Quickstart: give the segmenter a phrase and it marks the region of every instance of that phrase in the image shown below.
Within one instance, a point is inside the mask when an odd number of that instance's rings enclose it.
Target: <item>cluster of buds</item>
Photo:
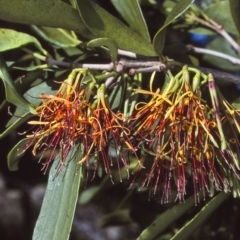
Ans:
[[[39,121],[29,121],[30,125],[37,125],[37,130],[28,136],[27,148],[33,145],[33,155],[40,149],[43,157],[48,150],[47,159],[44,165],[45,170],[58,153],[60,156],[59,171],[63,166],[71,148],[74,144],[79,144],[82,155],[79,164],[85,163],[88,167],[92,163],[96,171],[99,163],[103,165],[106,172],[111,174],[111,166],[116,165],[120,173],[121,166],[128,168],[130,153],[139,161],[133,171],[132,185],[137,184],[139,188],[147,186],[152,194],[161,195],[161,201],[165,203],[171,201],[171,192],[176,191],[176,199],[182,202],[187,191],[187,182],[192,178],[194,193],[197,198],[199,192],[212,195],[214,189],[229,191],[239,177],[239,166],[240,144],[238,140],[240,129],[238,122],[239,114],[223,97],[217,88],[211,74],[207,76],[194,69],[184,67],[182,71],[175,76],[171,76],[162,89],[148,91],[139,89],[134,91],[149,97],[151,101],[137,103],[133,112],[130,116],[125,116],[120,111],[116,112],[112,111],[106,93],[106,87],[103,83],[96,89],[92,84],[82,85],[82,78],[87,75],[88,70],[74,70],[62,84],[56,95],[41,94],[42,103],[36,110],[35,115],[39,117]],[[208,86],[211,100],[211,105],[201,97],[203,85]],[[240,195],[237,187],[234,195]],[[190,79],[193,72],[195,77]],[[229,131],[224,131],[227,127]]]

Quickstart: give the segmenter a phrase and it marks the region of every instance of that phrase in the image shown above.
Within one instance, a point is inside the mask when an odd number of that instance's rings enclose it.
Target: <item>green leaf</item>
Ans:
[[[19,160],[20,160],[22,156],[21,153],[21,147],[23,151],[25,149],[23,148],[28,140],[26,137],[25,139],[23,139],[16,144],[9,153],[7,157],[8,167],[10,171],[17,171],[18,169]]]
[[[16,106],[21,108],[24,109],[29,112],[34,113],[34,109],[30,103],[25,100],[21,94],[20,94],[15,85],[9,74],[7,66],[4,60],[0,54],[0,77],[3,81],[5,89],[6,97],[7,101],[15,105]]]
[[[235,26],[237,30],[239,35],[240,35],[240,20],[239,16],[240,10],[240,1],[233,0],[229,0],[230,7],[232,18],[235,24]]]
[[[189,237],[193,232],[195,230],[222,204],[227,198],[230,194],[229,193],[227,194],[223,192],[221,192],[206,204],[197,215],[193,218],[183,227],[170,239],[172,240],[176,240],[189,239]]]
[[[166,27],[170,24],[177,18],[185,12],[190,6],[194,1],[195,0],[180,0],[175,6],[169,14],[163,25],[158,31],[155,35],[153,41],[154,48],[156,52],[160,55],[162,54],[163,47],[164,47],[166,31]]]
[[[137,239],[138,240],[152,240],[156,238],[158,236],[168,227],[175,221],[191,208],[194,206],[195,201],[193,197],[188,198],[184,203],[177,204],[163,213],[148,227],[143,231]]]
[[[111,0],[111,1],[115,7],[132,29],[140,35],[146,40],[150,42],[150,38],[148,30],[147,25],[143,16],[138,0],[130,0],[132,1],[126,0],[120,0],[122,1],[116,0]]]
[[[216,3],[211,5],[207,8],[204,11],[205,14],[210,18],[219,24],[228,32],[235,34],[237,33],[237,30],[234,23],[230,9],[229,1],[220,1]],[[239,10],[238,12],[236,8],[235,10],[237,11],[237,16],[238,20],[237,20],[239,23]],[[239,4],[239,1],[235,1],[233,0],[233,2],[236,2],[236,6],[235,4],[233,5],[237,7],[237,4]],[[225,14],[220,14],[220,13],[224,13]]]
[[[88,0],[77,0],[79,13],[83,20],[86,25],[93,34],[100,38],[104,37],[113,39],[117,43],[117,47],[125,50],[134,52],[138,54],[149,56],[157,56],[153,48],[152,44],[151,44],[116,18],[95,3]]]
[[[32,103],[32,105],[37,106],[41,103],[41,99],[39,97],[41,93],[52,94],[56,92],[56,86],[55,82],[52,86],[48,85],[50,83],[48,82],[44,82],[36,86],[31,88],[23,95],[25,99]],[[13,115],[9,121],[7,122],[5,131],[4,132],[0,134],[0,138],[2,138],[8,135],[12,131],[23,124],[25,122],[33,115],[20,107],[17,107]]]
[[[63,48],[70,47],[74,47],[80,44],[82,42],[78,40],[75,35],[68,30],[57,28],[44,27],[32,26],[32,29],[42,38],[49,43],[57,47]]]
[[[47,55],[47,51],[44,50],[41,45],[39,41],[35,38],[30,35],[25,33],[19,32],[9,29],[0,28],[0,52],[1,52],[22,47],[23,46],[30,44],[34,44],[43,54]]]
[[[124,99],[124,95],[126,90],[126,81],[128,80],[123,77],[120,77],[116,82],[117,85],[114,87],[109,97],[109,104],[110,102],[111,109],[115,110],[117,109],[119,110],[122,104]]]
[[[10,124],[12,125],[7,124],[7,128],[0,134],[0,139],[5,137],[12,132],[12,131],[20,126],[28,120],[32,115],[31,113],[27,113],[23,110],[19,108],[17,108],[14,114],[17,114],[15,115],[20,117],[16,117],[14,116],[9,120],[14,123]]]
[[[87,28],[79,16],[78,11],[69,5],[61,1],[51,0],[32,0],[24,1],[14,0],[8,1],[4,0],[0,0],[0,19],[12,22],[23,23],[23,24],[43,26],[68,29],[75,31],[88,38],[93,38],[93,36]]]
[[[232,105],[238,112],[240,109],[240,97],[239,97],[237,98],[236,98],[232,104]]]
[[[111,60],[114,64],[117,59],[118,53],[117,45],[115,41],[110,38],[98,38],[93,40],[92,40],[87,44],[89,48],[90,47],[99,47],[104,46],[108,47],[109,50],[111,55]]]
[[[58,170],[59,164],[60,162],[59,157],[56,158],[51,168],[49,175],[48,183],[40,214],[35,227],[33,236],[33,240],[68,240],[71,229],[76,206],[78,195],[81,177],[81,169],[82,165],[77,164],[78,160],[81,159],[81,151],[79,150],[79,146],[74,146],[69,153],[65,165],[59,173]]]
[[[113,225],[131,224],[135,223],[134,222],[131,217],[130,213],[130,209],[120,209],[115,211],[114,211],[109,214],[105,215],[100,221],[99,224],[101,227],[105,227]]]

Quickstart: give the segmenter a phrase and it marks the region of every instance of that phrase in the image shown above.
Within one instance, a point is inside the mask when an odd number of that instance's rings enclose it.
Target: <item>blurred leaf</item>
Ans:
[[[162,53],[165,41],[166,27],[170,24],[178,17],[186,11],[194,1],[195,0],[180,0],[175,6],[169,14],[163,25],[158,31],[155,35],[153,40],[154,50],[158,53],[159,57]]]
[[[207,46],[206,48],[209,49],[217,51],[219,51],[233,57],[238,58],[239,58],[239,55],[233,50],[231,46],[224,38],[220,37],[217,37],[211,41]],[[219,69],[225,70],[228,71],[238,71],[240,70],[240,66],[236,66],[234,65],[230,62],[219,57],[217,57],[205,54],[202,59],[213,66],[215,66]]]
[[[228,32],[235,34],[237,33],[237,31],[234,23],[232,17],[229,4],[229,1],[220,1],[216,3],[211,5],[207,8],[204,11],[205,14],[210,18],[219,24]],[[224,13],[225,14],[220,14],[220,13]]]
[[[129,224],[133,224],[134,222],[131,217],[130,214],[130,209],[122,209],[111,212],[111,213],[106,215],[100,220],[99,225],[102,227],[110,226],[114,225]]]
[[[192,28],[187,32],[201,35],[212,36],[216,35],[216,32],[210,29],[202,27],[198,27],[196,28]]]
[[[134,52],[140,54],[150,56],[156,56],[153,46],[138,34],[132,30],[120,21],[105,10],[93,2],[86,0],[77,0],[79,12],[84,22],[91,32],[95,35],[100,38],[104,37],[113,39],[117,44],[118,48]]]
[[[240,97],[236,98],[232,104],[232,105],[235,109],[239,111],[240,109]]]
[[[175,221],[191,208],[193,207],[195,202],[194,197],[189,197],[185,202],[174,205],[171,209],[169,209],[163,213],[148,227],[143,231],[137,239],[138,240],[152,240],[156,238],[158,236],[168,227]]]
[[[32,29],[43,39],[49,43],[55,46],[62,48],[70,47],[74,47],[80,44],[81,42],[68,30],[57,28],[44,27],[32,26]]]
[[[233,0],[229,0],[230,7],[231,13],[232,18],[235,24],[235,26],[237,30],[239,35],[240,35],[240,20],[239,16],[240,10],[240,1]]]
[[[227,198],[230,194],[229,193],[227,194],[223,192],[221,192],[206,204],[197,215],[196,215],[183,227],[170,239],[172,240],[176,240],[189,239],[189,236],[215,211]]]
[[[29,102],[27,102],[19,92],[16,87],[14,83],[9,74],[7,66],[4,60],[0,54],[0,77],[3,81],[4,84],[6,97],[7,101],[29,112],[34,113],[34,109]]]
[[[109,50],[111,55],[111,60],[114,64],[116,62],[118,54],[118,48],[116,42],[110,38],[98,38],[93,40],[92,39],[89,43],[88,41],[88,47],[99,47],[104,46],[108,47]]]
[[[0,52],[1,52],[14,49],[19,48],[26,45],[30,44],[34,44],[43,54],[47,55],[47,53],[42,47],[39,41],[35,38],[30,35],[25,33],[19,32],[9,29],[0,28]]]
[[[138,0],[130,0],[132,1],[126,0],[120,0],[122,1],[116,0],[111,0],[111,1],[115,7],[132,29],[140,35],[146,40],[150,42],[151,41],[150,38],[148,30],[147,25],[143,16]]]
[[[94,187],[89,187],[83,191],[82,192],[79,198],[78,203],[83,205],[88,203],[100,192],[101,188],[101,186],[92,186]]]
[[[0,0],[0,19],[12,22],[23,23],[23,24],[43,26],[68,29],[78,32],[83,36],[90,39],[94,37],[91,33],[86,27],[79,15],[76,9],[65,3],[61,1],[51,0],[43,0],[39,1],[33,0],[24,1],[14,0],[8,1],[4,0]]]
[[[29,139],[25,138],[20,141],[12,148],[7,157],[8,167],[10,171],[16,171],[18,170],[19,160],[20,160],[22,156],[21,154],[25,147],[26,143],[28,140]],[[22,152],[21,150],[22,147]]]
[[[70,151],[66,160],[65,164],[59,173],[58,169],[60,162],[59,156],[55,159],[52,166],[49,174],[48,183],[40,214],[36,223],[33,235],[33,240],[68,240],[71,229],[76,206],[78,195],[81,177],[81,169],[82,165],[77,164],[78,160],[81,159],[81,151],[79,150],[79,146],[74,146]]]

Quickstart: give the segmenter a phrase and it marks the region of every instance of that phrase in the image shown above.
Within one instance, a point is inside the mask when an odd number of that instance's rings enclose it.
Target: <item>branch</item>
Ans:
[[[189,50],[193,52],[198,53],[210,55],[224,59],[230,62],[235,65],[240,65],[240,59],[236,58],[220,52],[212,50],[201,48],[195,47],[191,45],[189,45],[187,46],[188,50]]]
[[[205,18],[205,20],[202,19],[198,17],[193,14],[189,14],[186,16],[190,19],[210,28],[218,33],[224,37],[235,50],[239,56],[240,54],[240,47],[236,41],[232,38],[222,26],[206,16],[204,16]]]
[[[115,64],[111,62],[107,64],[91,64],[86,63],[82,64],[78,63],[74,63],[64,62],[56,60],[51,57],[46,57],[45,60],[49,67],[56,66],[64,67],[69,68],[88,68],[92,70],[102,70],[111,71],[115,70],[116,72],[120,73],[126,70],[126,69],[130,69],[129,73],[133,75],[133,74],[143,72],[149,72],[156,71],[160,72],[165,70],[168,67],[163,62],[159,61],[153,61],[133,60],[121,59],[117,62]]]

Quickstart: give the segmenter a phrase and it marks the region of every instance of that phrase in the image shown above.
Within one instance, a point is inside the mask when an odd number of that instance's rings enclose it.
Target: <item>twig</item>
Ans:
[[[226,60],[230,62],[235,65],[240,65],[240,59],[236,58],[220,52],[212,50],[201,48],[195,47],[191,45],[188,45],[187,48],[191,51],[197,53],[206,54],[218,57]]]
[[[235,84],[240,84],[240,76],[239,76],[229,73],[218,70],[201,67],[199,67],[197,68],[206,74],[212,73],[214,77],[214,78],[225,81],[231,82]]]
[[[240,47],[236,41],[231,37],[221,25],[217,23],[213,20],[209,18],[205,20],[202,19],[194,15],[195,16],[192,16],[194,21],[195,21],[199,23],[212,29],[224,37],[230,44],[235,50],[236,51],[239,56],[240,54]],[[190,14],[189,16],[191,17]]]
[[[69,68],[88,68],[92,70],[100,70],[113,71],[115,66],[116,66],[116,72],[120,73],[127,69],[131,69],[133,71],[135,70],[136,73],[142,72],[157,71],[164,71],[166,68],[166,64],[160,61],[152,61],[134,60],[120,59],[115,65],[111,62],[107,64],[90,64],[86,63],[82,64],[78,63],[74,63],[64,62],[56,60],[51,57],[44,58],[47,63],[49,67],[51,67],[55,65],[58,66]],[[152,70],[148,70],[148,68],[152,68]]]

